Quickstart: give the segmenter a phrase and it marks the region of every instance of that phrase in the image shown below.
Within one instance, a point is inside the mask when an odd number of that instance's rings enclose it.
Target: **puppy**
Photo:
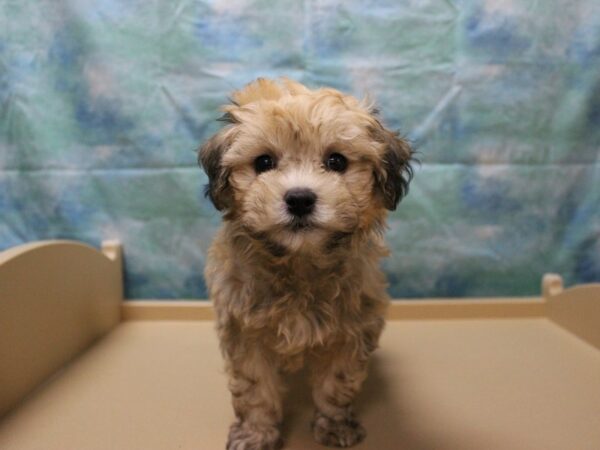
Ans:
[[[352,402],[366,377],[368,357],[375,349],[384,324],[384,315],[388,302],[385,279],[377,263],[387,252],[383,238],[387,210],[394,210],[407,191],[412,174],[411,149],[407,142],[383,127],[372,107],[333,89],[310,90],[295,81],[258,79],[232,95],[231,104],[223,106],[225,127],[199,149],[199,162],[209,177],[206,194],[223,215],[223,224],[208,253],[205,276],[217,318],[217,329],[225,362],[236,420],[230,428],[227,450],[272,449],[281,448],[280,427],[282,419],[282,375],[307,365],[315,408],[312,430],[315,440],[327,446],[348,447],[360,442],[367,435],[353,414]]]

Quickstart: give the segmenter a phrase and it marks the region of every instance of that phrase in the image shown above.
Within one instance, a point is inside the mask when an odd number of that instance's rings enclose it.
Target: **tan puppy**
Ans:
[[[259,79],[233,94],[231,104],[223,107],[225,114],[221,119],[229,124],[200,148],[199,161],[209,176],[208,195],[225,220],[208,254],[205,275],[217,316],[217,328],[229,378],[229,387],[237,420],[231,427],[227,446],[228,450],[273,449],[281,447],[280,426],[282,419],[282,373],[308,365],[316,410],[312,426],[315,439],[325,445],[347,447],[362,441],[366,432],[353,416],[351,403],[366,376],[369,356],[375,349],[384,324],[384,313],[388,302],[385,279],[377,263],[388,253],[383,241],[386,210],[393,210],[407,190],[411,175],[411,149],[405,141],[383,127],[368,105],[332,89],[311,90],[288,79],[277,81]]]

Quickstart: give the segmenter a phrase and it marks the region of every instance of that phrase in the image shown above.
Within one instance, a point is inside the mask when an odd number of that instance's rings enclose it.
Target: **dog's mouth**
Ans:
[[[311,220],[304,217],[299,218],[295,217],[289,222],[288,227],[292,232],[298,232],[309,231],[317,227]]]

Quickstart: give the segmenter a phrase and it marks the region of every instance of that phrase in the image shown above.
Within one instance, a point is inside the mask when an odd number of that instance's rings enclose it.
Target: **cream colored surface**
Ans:
[[[119,320],[119,303],[122,297],[120,246],[115,241],[104,244],[103,254],[83,244],[56,241],[26,245],[0,254],[0,414],[44,380],[48,380],[19,405],[11,409],[0,422],[0,450],[119,450],[222,449],[233,416],[209,305],[196,302],[126,302],[120,310],[126,320],[98,341]],[[389,321],[357,407],[369,435],[357,449],[396,450],[554,450],[598,450],[600,446],[600,284],[563,289],[561,277],[548,274],[541,287],[545,298],[396,302],[390,307]],[[309,429],[311,414],[310,396],[301,374],[291,377],[284,431],[287,448],[299,450],[323,449],[313,442]],[[96,343],[75,359],[95,339]]]
[[[64,241],[52,241],[24,245],[0,253],[0,416],[36,386],[111,328],[119,322],[119,305],[122,299],[122,288],[120,246],[114,242],[106,242],[104,249],[110,257],[105,256],[91,247],[79,243]]]
[[[406,321],[389,323],[372,365],[371,372],[358,404],[358,411],[369,433],[366,442],[356,449],[399,450],[449,449],[506,450],[599,449],[600,442],[600,352],[545,319],[490,319],[486,320]],[[7,450],[52,449],[102,450],[223,449],[228,425],[233,418],[212,322],[125,322],[93,347],[0,425],[0,448]],[[323,449],[312,441],[308,425],[311,413],[308,391],[300,386],[290,393],[285,430],[287,448],[300,450]]]

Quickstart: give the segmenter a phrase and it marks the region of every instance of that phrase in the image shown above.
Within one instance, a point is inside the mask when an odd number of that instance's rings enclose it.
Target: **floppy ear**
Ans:
[[[384,144],[384,152],[381,167],[375,171],[375,178],[376,188],[381,194],[383,198],[383,205],[389,210],[395,210],[399,202],[408,192],[409,188],[409,184],[413,176],[413,169],[411,165],[412,159],[413,151],[408,142],[397,134],[386,129],[378,123],[378,126],[372,130],[373,138],[378,142]]]
[[[228,180],[229,172],[222,167],[222,158],[224,153],[231,144],[231,138],[224,136],[223,130],[212,137],[199,149],[198,156],[198,163],[204,170],[208,176],[209,181],[205,188],[205,194],[219,211],[229,208],[232,204],[232,195]]]

